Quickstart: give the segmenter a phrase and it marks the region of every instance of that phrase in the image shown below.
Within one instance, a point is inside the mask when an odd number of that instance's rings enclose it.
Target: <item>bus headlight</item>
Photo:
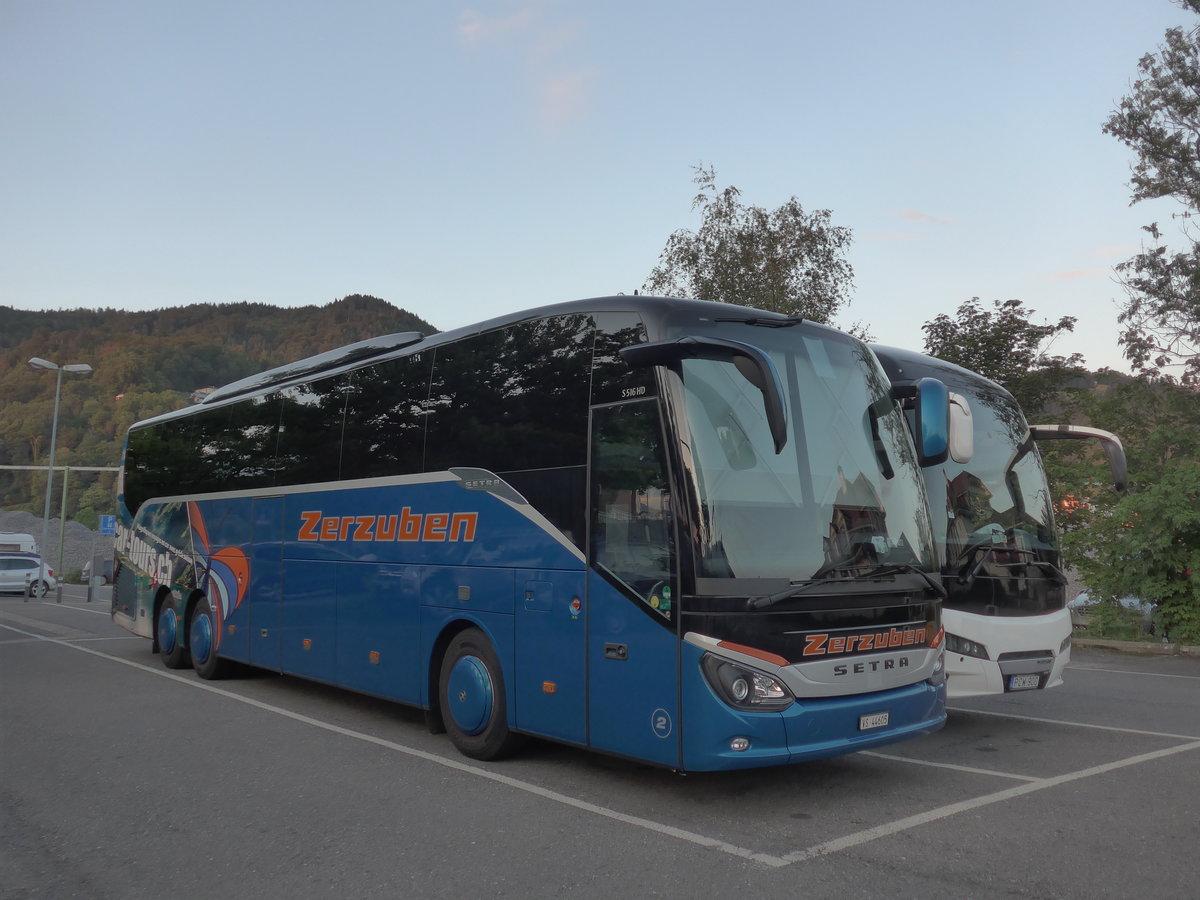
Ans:
[[[786,708],[794,702],[794,697],[783,684],[774,677],[711,654],[706,654],[702,659],[701,666],[707,682],[723,701],[734,708],[750,711],[778,711]]]
[[[986,660],[990,658],[985,646],[977,642],[947,632],[945,642],[945,648],[947,652],[955,653]]]

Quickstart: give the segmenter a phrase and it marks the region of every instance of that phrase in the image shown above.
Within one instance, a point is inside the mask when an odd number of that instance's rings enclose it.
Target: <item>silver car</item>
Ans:
[[[1154,614],[1154,603],[1140,598],[1126,597],[1115,600],[1119,606],[1134,613],[1142,631],[1152,635],[1155,631]],[[1077,629],[1087,629],[1091,623],[1091,611],[1100,601],[1091,597],[1088,591],[1083,591],[1068,603],[1073,626]]]
[[[53,569],[47,565],[43,565],[39,555],[28,553],[6,552],[0,554],[0,593],[24,593],[31,584],[33,596],[41,597],[57,587],[57,583]]]

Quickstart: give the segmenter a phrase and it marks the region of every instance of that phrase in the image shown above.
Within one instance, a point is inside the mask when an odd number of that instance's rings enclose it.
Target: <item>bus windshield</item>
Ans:
[[[1059,548],[1046,474],[1021,410],[1014,400],[983,385],[951,382],[953,389],[969,394],[974,424],[974,455],[968,463],[949,461],[939,470],[930,469],[929,490],[932,505],[944,503],[945,515],[937,518],[938,540],[944,543],[946,569],[965,575],[969,581],[986,575],[1001,578],[1028,577],[1055,580],[1059,563]],[[995,595],[990,605],[1004,605]]]
[[[682,380],[675,383],[685,475],[690,485],[697,594],[727,594],[740,592],[728,579],[780,579],[784,583],[855,577],[897,566],[936,571],[932,531],[912,442],[882,369],[864,345],[842,334],[800,323],[784,328],[724,322],[726,335],[765,350],[777,370],[786,400],[788,440],[776,454],[759,389],[731,363],[692,358],[682,361]],[[680,326],[680,335],[697,330],[691,323]]]

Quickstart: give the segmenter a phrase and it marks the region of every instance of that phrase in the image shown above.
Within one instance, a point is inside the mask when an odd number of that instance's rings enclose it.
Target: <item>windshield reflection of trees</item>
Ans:
[[[973,412],[975,457],[967,464],[950,462],[926,471],[931,498],[944,491],[945,571],[950,597],[947,606],[993,615],[1038,613],[1061,607],[1065,599],[1059,568],[1061,564],[1047,482],[1022,411],[1010,397],[968,383],[953,385],[951,389],[968,392]]]

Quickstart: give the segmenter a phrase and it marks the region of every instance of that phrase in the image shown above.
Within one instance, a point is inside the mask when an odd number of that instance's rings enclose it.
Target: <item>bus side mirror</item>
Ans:
[[[1030,427],[1031,436],[1036,440],[1093,439],[1100,441],[1106,455],[1112,475],[1115,489],[1123,492],[1127,486],[1127,461],[1122,443],[1116,434],[1103,430],[1084,426],[1060,425],[1035,425]]]
[[[919,465],[923,468],[944,463],[950,454],[950,394],[944,383],[937,379],[926,377],[917,381],[914,405],[915,419],[914,435]]]

